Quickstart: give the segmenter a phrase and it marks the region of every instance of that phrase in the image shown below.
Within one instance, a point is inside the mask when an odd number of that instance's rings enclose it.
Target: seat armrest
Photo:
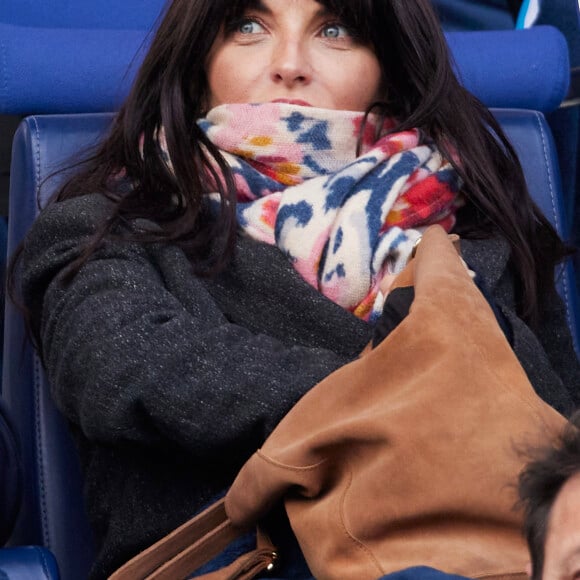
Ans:
[[[29,580],[33,578],[36,580],[59,580],[59,570],[55,559],[51,552],[45,548],[37,546],[26,546],[28,547],[6,548],[0,549],[0,578],[6,578],[9,580]]]

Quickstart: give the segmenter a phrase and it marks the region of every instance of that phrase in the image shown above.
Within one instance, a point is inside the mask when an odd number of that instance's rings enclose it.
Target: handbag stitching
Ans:
[[[348,471],[348,482],[341,498],[339,510],[339,519],[346,536],[355,544],[358,549],[366,553],[369,558],[383,576],[385,573],[379,562],[369,547],[350,532],[343,517],[344,513],[344,505],[346,501],[346,496],[350,490],[353,478],[351,468]]]
[[[478,343],[468,336],[464,329],[461,330],[464,337],[471,345],[479,355],[491,374],[498,379],[497,383],[504,392],[510,396],[515,397],[525,404],[539,422],[545,423],[539,411],[540,409],[539,402],[524,393],[519,392],[515,392],[509,389],[495,370],[484,350],[480,347]],[[513,575],[525,573],[525,570],[514,571],[513,569],[507,572],[491,571],[487,571],[473,574],[472,572],[469,576],[480,579],[498,577],[509,575]]]
[[[293,471],[304,471],[313,470],[317,468],[328,461],[327,457],[323,459],[319,462],[311,465],[305,466],[295,466],[286,464],[276,460],[269,456],[263,453],[264,452],[260,449],[255,452],[260,458],[269,463],[277,467]]]

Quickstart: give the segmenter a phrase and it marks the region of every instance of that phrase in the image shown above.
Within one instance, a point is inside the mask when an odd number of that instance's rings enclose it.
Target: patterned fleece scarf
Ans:
[[[365,115],[355,112],[330,110],[279,103],[222,105],[213,109],[198,124],[223,154],[233,173],[238,193],[238,221],[245,234],[257,240],[278,246],[305,280],[330,299],[361,318],[372,321],[380,315],[384,300],[378,287],[385,272],[397,272],[406,264],[415,242],[428,225],[440,224],[449,232],[455,223],[455,213],[460,204],[458,176],[451,165],[418,130],[387,134],[394,126],[394,120],[386,120],[376,140],[378,117],[369,114],[360,143],[360,156],[355,155]]]

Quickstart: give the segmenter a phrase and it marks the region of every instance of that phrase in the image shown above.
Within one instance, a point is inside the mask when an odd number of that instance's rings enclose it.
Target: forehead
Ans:
[[[574,567],[576,571],[580,570],[580,472],[570,478],[561,489],[551,510],[550,514],[546,539],[544,577],[551,578],[556,574],[562,574]]]
[[[361,2],[355,2],[352,0],[291,0],[296,3],[305,2],[319,5],[325,8],[330,12],[342,15],[353,15],[360,14],[362,9]],[[232,0],[227,3],[226,17],[242,13],[248,9],[262,9],[268,6],[268,0]]]

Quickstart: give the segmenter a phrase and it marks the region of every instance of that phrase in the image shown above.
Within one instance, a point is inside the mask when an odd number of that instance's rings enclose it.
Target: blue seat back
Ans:
[[[148,32],[153,29],[165,5],[165,0],[141,0],[137,1],[117,0],[1,0],[0,9],[0,114],[13,115],[110,111],[117,109],[125,97],[148,44]]]
[[[580,3],[576,0],[524,0],[517,23],[519,28],[535,27],[547,24],[558,28],[567,39],[571,69],[571,80],[570,89],[565,102],[566,106],[553,113],[547,118],[555,138],[563,181],[563,185],[566,213],[572,233],[572,242],[580,248],[580,165],[579,161],[580,141]],[[580,269],[580,255],[576,257],[577,270],[577,288],[580,288],[580,277],[578,273]]]
[[[529,191],[532,197],[563,240],[570,242],[571,235],[559,169],[557,150],[547,121],[541,113],[534,111],[512,110],[495,110],[495,115],[515,148],[523,167]],[[571,331],[576,353],[580,356],[580,345],[578,299],[573,261],[567,259],[559,268],[556,274],[557,288],[564,302],[568,324]]]
[[[87,577],[89,567],[93,559],[94,546],[82,499],[82,478],[75,449],[65,423],[53,405],[40,359],[26,339],[21,313],[9,302],[6,308],[4,361],[10,361],[4,366],[3,395],[11,411],[20,432],[24,470],[24,483],[22,508],[11,541],[12,545],[36,544],[49,548],[58,560],[61,576],[65,580],[75,580]],[[38,213],[39,203],[44,203],[63,175],[42,187],[44,180],[68,158],[82,148],[95,142],[110,123],[111,116],[95,114],[87,116],[29,117],[20,126],[14,139],[11,175],[8,253],[12,253]]]
[[[496,108],[517,108],[537,110],[546,113],[558,108],[568,92],[570,81],[570,69],[568,49],[565,38],[561,32],[550,26],[539,26],[529,30],[466,32],[447,33],[447,38],[451,53],[456,62],[456,71],[463,85],[482,101],[486,106]]]
[[[3,0],[0,9],[0,22],[26,27],[62,29],[130,29],[141,30],[148,29],[154,22],[164,5],[166,0],[141,0],[137,2],[113,0],[101,0],[97,3],[92,0],[52,0],[48,3],[44,0]]]

